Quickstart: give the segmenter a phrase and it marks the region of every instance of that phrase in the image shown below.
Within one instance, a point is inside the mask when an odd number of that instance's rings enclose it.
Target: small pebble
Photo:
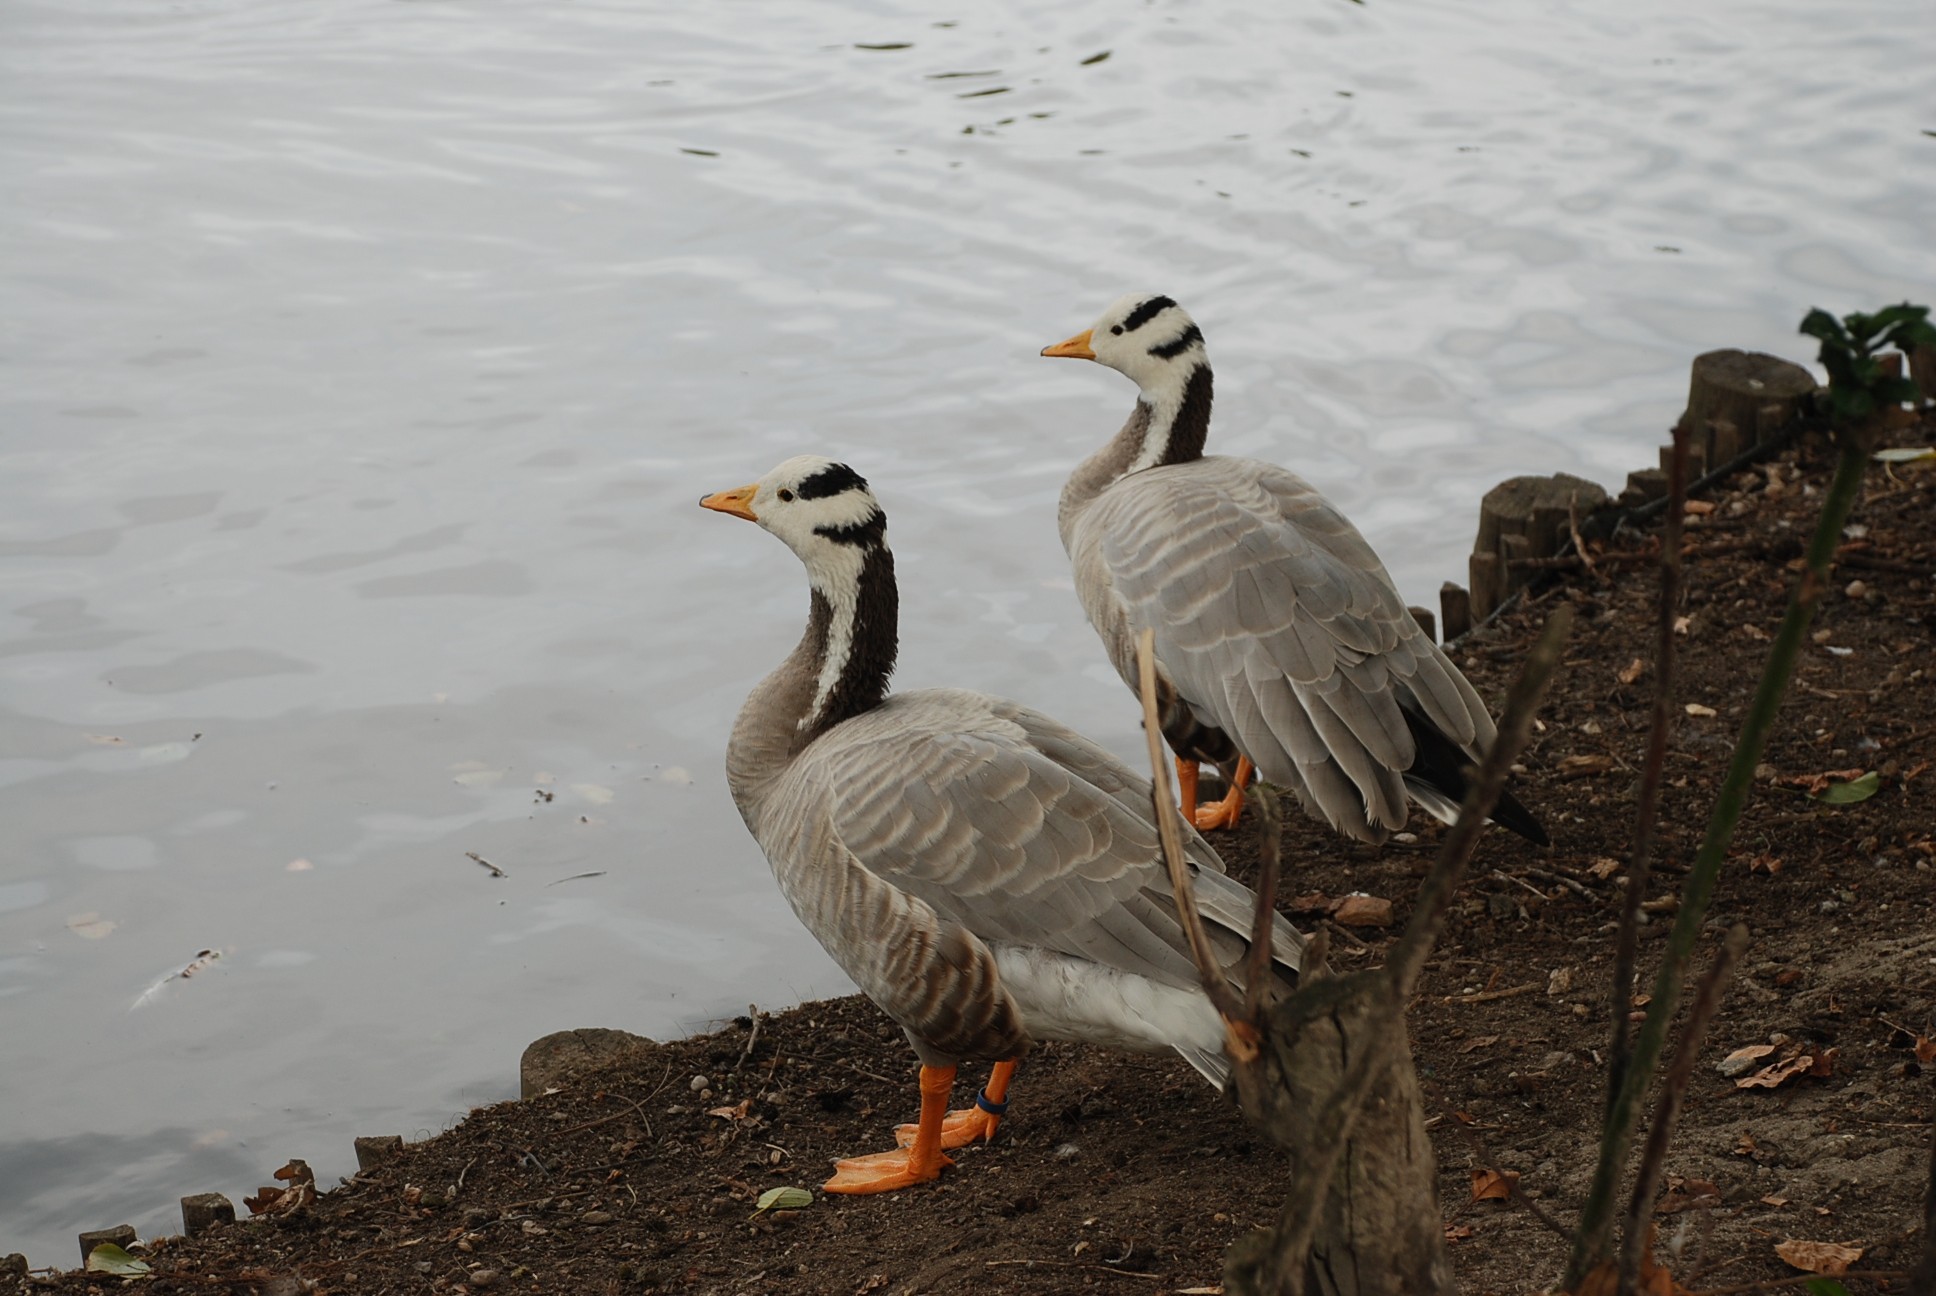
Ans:
[[[497,1271],[487,1268],[482,1268],[470,1272],[465,1280],[474,1288],[488,1287],[495,1283],[499,1277]]]
[[[1863,580],[1858,579],[1850,582],[1845,588],[1845,594],[1848,598],[1855,599],[1863,598],[1868,593],[1868,587]]]
[[[703,1074],[694,1074],[689,1083],[689,1088],[693,1093],[698,1093],[710,1088],[711,1083],[708,1077]]]
[[[594,1210],[583,1213],[580,1218],[580,1222],[590,1226],[609,1224],[614,1218],[609,1212]]]
[[[1053,1155],[1057,1160],[1066,1161],[1074,1159],[1081,1153],[1077,1144],[1065,1142],[1054,1149]]]

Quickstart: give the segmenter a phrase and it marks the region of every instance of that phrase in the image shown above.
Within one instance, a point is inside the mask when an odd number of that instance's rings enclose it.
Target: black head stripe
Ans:
[[[795,489],[798,499],[807,500],[831,497],[856,488],[865,490],[867,486],[866,480],[845,464],[834,463],[802,481]]]
[[[1202,341],[1203,336],[1199,328],[1193,323],[1184,333],[1170,342],[1150,348],[1148,354],[1165,359],[1172,359],[1181,354],[1194,344]]]
[[[1157,296],[1146,300],[1137,306],[1123,322],[1124,332],[1133,332],[1154,318],[1164,310],[1176,306],[1174,300],[1166,296]]]
[[[879,545],[884,539],[886,520],[883,512],[877,506],[867,518],[858,523],[838,526],[826,525],[815,527],[815,534],[840,544],[864,546]]]

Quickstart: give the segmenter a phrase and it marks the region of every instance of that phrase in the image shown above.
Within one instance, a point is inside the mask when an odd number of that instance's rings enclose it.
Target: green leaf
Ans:
[[[773,1209],[787,1210],[804,1208],[812,1205],[815,1199],[810,1191],[796,1187],[775,1187],[761,1194],[757,1201],[754,1216]]]
[[[1815,337],[1826,343],[1833,343],[1844,349],[1851,348],[1850,339],[1842,324],[1826,311],[1820,308],[1814,308],[1809,311],[1800,324],[1799,331],[1806,335]]]
[[[1891,463],[1910,463],[1928,460],[1936,460],[1936,447],[1905,447],[1879,450],[1874,453],[1873,458],[1876,462]]]
[[[1804,1285],[1810,1296],[1850,1296],[1845,1286],[1832,1279],[1819,1277],[1809,1279]]]
[[[1879,775],[1874,771],[1870,771],[1847,783],[1831,784],[1815,795],[1814,799],[1828,805],[1847,805],[1862,802],[1875,795],[1879,787]]]
[[[124,1277],[145,1277],[153,1271],[148,1262],[133,1256],[121,1247],[112,1243],[103,1243],[92,1249],[86,1260],[85,1269],[90,1272],[101,1272]]]

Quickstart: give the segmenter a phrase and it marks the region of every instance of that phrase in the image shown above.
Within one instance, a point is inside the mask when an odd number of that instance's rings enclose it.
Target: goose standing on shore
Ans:
[[[787,460],[753,484],[704,497],[702,506],[753,521],[785,542],[805,564],[812,595],[806,632],[788,658],[750,693],[727,745],[727,775],[734,800],[796,914],[855,983],[905,1031],[921,1063],[919,1125],[902,1128],[900,1149],[839,1161],[828,1192],[880,1192],[935,1178],[949,1161],[942,1152],[994,1134],[1015,1063],[1035,1040],[1074,1040],[1139,1049],[1174,1048],[1214,1083],[1227,1076],[1223,1024],[1200,984],[1176,915],[1146,780],[1081,735],[1016,703],[963,690],[930,689],[889,696],[887,683],[897,655],[897,591],[884,514],[864,480],[847,465],[808,455]],[[1224,876],[1221,860],[1198,835],[1184,828],[1197,900],[1225,966],[1239,966],[1253,919],[1253,892]],[[997,1063],[974,1108],[946,1112],[958,1062],[973,1059]],[[1293,986],[1304,941],[1280,916],[1271,944],[1280,990]]]
[[[1495,735],[1495,725],[1472,686],[1412,618],[1376,554],[1344,516],[1298,475],[1259,460],[1203,455],[1214,392],[1202,331],[1168,296],[1131,294],[1112,304],[1092,328],[1043,350],[1041,355],[1095,360],[1125,374],[1139,386],[1139,400],[1119,434],[1077,468],[1062,491],[1058,522],[1082,604],[1124,681],[1136,688],[1135,635],[1154,629],[1164,733],[1176,754],[1186,816],[1205,829],[1235,824],[1251,772],[1293,791],[1308,813],[1352,838],[1376,844],[1407,822],[1407,795],[1449,823],[1465,793],[1467,761],[1476,762]],[[1543,846],[1549,840],[1539,823],[1507,792],[1493,812],[1494,821]],[[1219,766],[1231,785],[1222,803],[1196,807],[1196,762]]]

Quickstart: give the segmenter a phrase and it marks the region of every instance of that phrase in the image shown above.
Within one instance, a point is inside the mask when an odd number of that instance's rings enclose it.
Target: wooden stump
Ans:
[[[1812,374],[1800,366],[1770,355],[1729,349],[1704,353],[1693,361],[1688,404],[1679,422],[1691,430],[1690,451],[1699,449],[1708,468],[1720,468],[1727,460],[1716,455],[1712,427],[1723,422],[1732,424],[1738,437],[1759,444],[1771,439],[1809,410],[1817,384]]]
[[[1301,1274],[1273,1275],[1279,1229],[1258,1230],[1234,1244],[1226,1261],[1226,1287],[1232,1294],[1297,1292],[1307,1296],[1450,1296],[1454,1291],[1435,1189],[1436,1159],[1425,1128],[1423,1102],[1400,1014],[1389,1002],[1389,983],[1381,969],[1309,982],[1274,1011],[1266,1045],[1265,1083],[1254,1093],[1246,1080],[1258,1072],[1239,1067],[1239,1091],[1244,1108],[1295,1160],[1315,1139],[1314,1121],[1345,1076],[1349,1062],[1376,1032],[1398,1031],[1402,1037],[1390,1043],[1393,1065],[1374,1083],[1319,1212],[1309,1262]],[[1303,1210],[1305,1204],[1286,1202],[1286,1214]]]
[[[367,1171],[396,1155],[402,1149],[404,1141],[401,1136],[358,1136],[352,1141],[359,1171]]]
[[[122,1224],[111,1228],[80,1233],[78,1238],[83,1264],[95,1248],[105,1244],[111,1244],[126,1250],[137,1242],[136,1230],[130,1225]]]
[[[1571,535],[1571,522],[1608,503],[1607,492],[1595,483],[1564,473],[1547,477],[1517,476],[1493,488],[1484,498],[1469,571],[1472,616],[1479,619],[1491,613],[1505,598],[1532,578],[1532,570],[1514,560],[1552,556]]]
[[[1471,600],[1467,591],[1452,581],[1447,581],[1442,584],[1440,595],[1440,616],[1444,637],[1443,642],[1449,643],[1463,636],[1472,627]]]
[[[187,1236],[193,1237],[215,1226],[235,1223],[235,1208],[230,1199],[218,1191],[181,1197],[180,1203],[184,1232]]]
[[[1910,356],[1910,368],[1912,376],[1923,395],[1925,401],[1936,402],[1936,346],[1917,345]]]
[[[1428,641],[1437,642],[1436,626],[1436,615],[1430,610],[1420,606],[1409,606],[1407,610],[1426,637]]]

